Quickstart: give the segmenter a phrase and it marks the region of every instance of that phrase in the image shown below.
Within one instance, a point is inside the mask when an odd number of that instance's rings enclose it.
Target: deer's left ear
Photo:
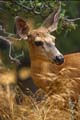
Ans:
[[[25,20],[24,20],[18,16],[16,17],[15,18],[15,24],[14,29],[16,34],[21,38],[26,40],[28,37],[27,37],[29,30],[29,28]]]
[[[43,27],[47,28],[49,32],[53,32],[53,31],[57,30],[58,23],[59,19],[60,16],[59,16],[61,9],[61,2],[59,7],[60,8],[58,8],[45,19],[42,25],[42,27]]]

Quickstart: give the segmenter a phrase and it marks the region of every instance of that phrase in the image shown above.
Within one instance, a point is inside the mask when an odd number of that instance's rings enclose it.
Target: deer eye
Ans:
[[[41,41],[36,41],[34,42],[36,46],[42,46],[43,44],[43,42]]]

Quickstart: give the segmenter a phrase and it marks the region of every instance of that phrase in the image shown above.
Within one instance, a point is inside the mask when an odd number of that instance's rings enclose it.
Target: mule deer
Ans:
[[[74,90],[78,89],[79,94],[80,92],[80,72],[80,53],[76,53],[65,55],[63,56],[57,48],[56,49],[55,42],[55,36],[51,35],[50,33],[55,31],[57,28],[58,23],[59,19],[60,8],[58,9],[57,9],[55,13],[53,12],[43,23],[39,28],[31,30],[30,29],[27,23],[21,18],[17,16],[15,19],[15,23],[16,33],[19,37],[27,41],[28,41],[29,46],[29,50],[31,62],[31,75],[35,84],[36,85],[44,90],[48,92],[52,88],[54,93],[61,92],[59,93],[64,93],[65,88],[71,89],[74,88]],[[68,92],[67,90],[66,92]]]

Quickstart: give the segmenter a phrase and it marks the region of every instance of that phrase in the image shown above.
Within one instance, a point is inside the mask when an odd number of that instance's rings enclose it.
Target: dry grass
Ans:
[[[18,86],[15,87],[14,90],[9,87],[9,85],[8,85],[4,87],[0,86],[0,119],[3,120],[32,120],[30,119],[37,120],[80,120],[79,111],[75,110],[77,109],[72,109],[68,107],[70,106],[66,103],[65,99],[64,99],[59,95],[55,95],[48,97],[48,95],[46,95],[42,90],[38,90],[34,95],[30,90],[27,90],[27,91],[29,95],[29,96],[24,95]]]
[[[14,83],[15,78],[13,72],[14,71],[7,71],[3,69],[3,71],[1,68],[0,73],[0,120],[34,120],[80,120],[80,114],[79,116],[80,110],[80,95],[77,102],[73,101],[67,95],[65,91],[64,94],[61,94],[59,91],[52,95],[47,94],[43,91],[40,89],[34,94],[28,89],[26,90],[28,94],[28,96],[23,94],[23,93],[19,87],[20,86],[15,85],[15,81]],[[25,70],[25,76],[27,76],[25,69],[26,71],[25,67],[22,71],[20,71],[21,78],[25,77],[24,76],[23,74]],[[28,72],[29,74],[31,73],[29,72]],[[50,92],[51,93],[54,91]],[[64,81],[63,79],[62,81]],[[62,87],[64,87],[63,85]],[[65,89],[67,89],[66,87]],[[60,85],[61,87],[61,84]]]

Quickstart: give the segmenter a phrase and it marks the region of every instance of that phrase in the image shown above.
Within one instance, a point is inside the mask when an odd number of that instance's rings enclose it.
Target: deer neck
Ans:
[[[44,53],[45,52],[34,50],[36,49],[32,47],[34,47],[30,42],[29,49],[31,64],[31,75],[34,82],[36,86],[38,86],[40,88],[44,89],[46,92],[48,88],[48,85],[49,87],[51,83],[52,85],[52,81],[55,79],[56,79],[58,73],[60,69],[60,67],[54,63],[51,62]]]
[[[48,86],[50,86],[50,85],[55,78],[56,80],[57,74],[59,69],[57,68],[55,64],[52,64],[52,63],[48,61],[44,61],[39,59],[35,60],[31,60],[31,73],[34,83],[39,87],[47,91],[48,90]]]

